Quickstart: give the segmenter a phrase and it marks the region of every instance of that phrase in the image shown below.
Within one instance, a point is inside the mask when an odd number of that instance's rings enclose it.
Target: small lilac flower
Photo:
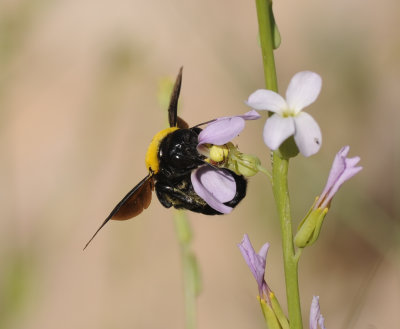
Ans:
[[[270,290],[264,278],[265,273],[266,261],[267,254],[269,247],[269,243],[265,243],[261,248],[258,254],[255,251],[251,243],[247,234],[245,234],[241,242],[238,246],[246,262],[257,282],[260,297],[264,299],[268,299]]]
[[[236,196],[236,182],[232,175],[227,171],[218,169],[214,166],[204,165],[191,172],[191,179],[194,190],[212,208],[224,214],[231,212],[233,208],[223,204],[230,201]],[[240,133],[244,128],[245,124],[245,120],[255,120],[261,117],[256,111],[253,110],[239,116],[224,117],[216,119],[207,125],[200,133],[198,137],[198,144],[197,148],[200,153],[209,156],[209,149],[203,144],[224,145],[228,143]],[[221,149],[222,154],[228,153],[228,148]]]
[[[321,329],[325,329],[324,322],[324,318],[321,313],[320,311],[319,300],[319,296],[313,296],[313,297],[310,310],[309,329],[318,329],[318,324]]]
[[[258,285],[259,294],[258,299],[263,312],[264,317],[269,328],[278,328],[289,329],[289,323],[283,311],[277,298],[267,284],[264,277],[265,275],[266,259],[269,247],[269,242],[263,245],[258,253],[256,253],[251,243],[247,234],[245,234],[241,242],[238,246]]]
[[[318,239],[324,219],[328,211],[333,197],[343,183],[359,172],[363,167],[356,167],[356,165],[360,159],[359,157],[350,158],[346,158],[349,151],[349,146],[345,146],[336,154],[328,179],[327,183],[321,195],[317,199],[314,205],[300,224],[294,239],[294,242],[297,247],[302,248],[312,245]]]
[[[357,163],[360,161],[360,157],[346,158],[350,148],[349,146],[343,146],[340,150],[336,155],[332,165],[326,185],[317,202],[313,209],[319,208],[323,209],[329,206],[333,197],[343,183],[348,180],[360,171],[363,170],[361,166],[356,167]]]
[[[249,96],[247,105],[257,110],[267,110],[275,113],[268,118],[264,127],[263,136],[265,144],[272,150],[278,149],[283,142],[288,138],[293,135],[296,144],[299,149],[300,153],[307,157],[317,153],[321,146],[322,140],[321,132],[319,126],[312,116],[301,111],[306,107],[313,103],[317,98],[320,92],[322,84],[322,78],[316,73],[308,71],[303,71],[294,75],[286,91],[286,100],[281,96],[272,90],[259,89]]]

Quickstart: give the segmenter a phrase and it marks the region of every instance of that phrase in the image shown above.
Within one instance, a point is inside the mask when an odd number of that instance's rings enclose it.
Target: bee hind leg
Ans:
[[[155,186],[156,194],[159,200],[164,207],[169,208],[172,206],[178,209],[185,209],[196,212],[201,213],[208,215],[216,215],[221,213],[212,208],[199,196],[195,193],[192,187],[188,188],[182,189],[165,184],[166,183],[157,182]]]

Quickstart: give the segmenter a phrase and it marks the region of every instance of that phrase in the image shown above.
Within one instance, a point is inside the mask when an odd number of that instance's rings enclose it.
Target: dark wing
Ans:
[[[183,67],[181,67],[177,76],[171,96],[168,112],[169,123],[170,127],[188,128],[188,126],[186,122],[177,116],[178,101],[180,93],[182,80],[182,73]]]
[[[109,220],[127,220],[134,217],[138,215],[145,209],[147,209],[151,202],[152,195],[152,191],[154,188],[154,181],[153,177],[150,172],[146,177],[135,186],[115,207],[97,230],[92,237],[87,243],[84,248],[85,249],[104,226]]]

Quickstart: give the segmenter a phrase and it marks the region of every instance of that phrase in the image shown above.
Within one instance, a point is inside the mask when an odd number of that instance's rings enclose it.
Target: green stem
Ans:
[[[281,156],[279,151],[275,151],[273,155],[272,172],[273,192],[281,225],[282,242],[284,262],[286,289],[290,329],[302,329],[302,322],[300,301],[298,279],[298,257],[296,257],[293,241],[292,224],[288,186],[288,169],[289,161]],[[266,88],[278,92],[277,80],[273,50],[274,43],[273,41],[274,23],[271,0],[256,0],[257,13],[258,19],[260,40],[262,53]]]
[[[200,287],[200,281],[198,268],[196,259],[190,247],[192,239],[192,234],[188,219],[184,211],[175,211],[174,217],[178,240],[180,247],[182,260],[184,293],[185,315],[185,329],[196,329],[196,299],[199,293]]]
[[[261,165],[258,165],[257,168],[259,171],[267,176],[272,183],[272,174],[265,168]]]
[[[273,159],[273,168],[272,172],[273,178],[273,192],[281,225],[282,243],[284,262],[286,289],[290,328],[293,329],[302,329],[302,324],[301,309],[299,292],[298,277],[298,257],[295,253],[293,241],[292,224],[290,209],[290,204],[288,188],[288,169],[289,161],[279,157],[278,152],[274,152]]]
[[[277,78],[273,50],[274,49],[273,36],[274,27],[273,26],[272,1],[268,0],[256,0],[257,16],[258,17],[259,31],[260,42],[261,46],[263,63],[266,88],[278,92]]]

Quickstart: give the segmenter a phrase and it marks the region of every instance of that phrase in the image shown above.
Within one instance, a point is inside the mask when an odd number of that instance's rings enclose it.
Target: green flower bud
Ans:
[[[289,329],[289,324],[288,320],[284,314],[284,313],[280,305],[278,300],[273,292],[271,291],[269,295],[271,306],[280,324],[282,329]]]
[[[277,318],[271,307],[264,299],[260,299],[260,297],[258,297],[260,304],[264,317],[265,320],[269,329],[281,329],[281,327]]]
[[[298,231],[294,239],[294,242],[297,247],[302,248],[312,245],[316,241],[319,236],[323,221],[328,211],[328,207],[323,209],[321,208],[314,209],[313,206],[310,211],[302,221],[299,226]]]
[[[226,168],[227,168],[235,172],[236,174],[241,175],[248,177],[254,176],[256,174],[260,171],[259,166],[260,168],[261,163],[258,157],[252,155],[246,154],[241,153],[232,143],[225,144],[229,150],[228,158],[226,162]]]
[[[264,317],[269,329],[289,329],[289,324],[287,319],[283,312],[277,299],[274,293],[270,291],[268,298],[266,299],[258,297],[260,304]]]
[[[237,161],[237,171],[242,175],[246,177],[250,177],[253,176],[258,173],[259,170],[258,167],[261,163],[259,159],[255,156],[246,154],[242,154],[239,161]]]

